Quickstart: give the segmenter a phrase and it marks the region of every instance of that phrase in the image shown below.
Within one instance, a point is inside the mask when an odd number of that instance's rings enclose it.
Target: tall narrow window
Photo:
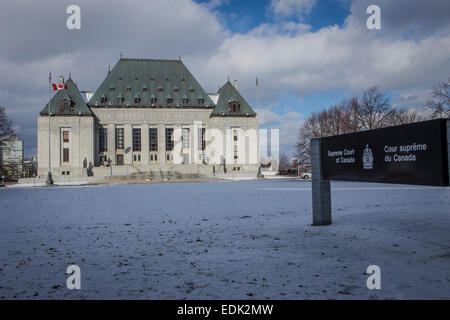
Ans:
[[[116,149],[121,150],[125,149],[124,148],[124,129],[122,128],[116,128],[116,135],[115,139],[116,145]]]
[[[63,148],[63,161],[64,163],[68,163],[69,161],[69,148]]]
[[[133,128],[132,132],[133,138],[133,151],[141,151],[141,129],[139,128]]]
[[[69,131],[63,131],[63,141],[64,143],[68,143],[69,141]]]
[[[182,128],[182,134],[183,148],[189,148],[190,146],[190,129],[188,128]]]
[[[165,133],[166,151],[172,151],[174,147],[174,142],[172,138],[173,133],[174,129],[172,128],[166,128]]]
[[[124,155],[120,155],[122,154],[118,155],[117,155],[116,159],[116,163],[119,167],[120,166],[124,165]]]
[[[99,128],[99,152],[107,152],[107,128]]]
[[[205,128],[200,128],[198,129],[198,133],[199,149],[202,151],[204,151],[206,148],[205,131]]]
[[[149,150],[152,151],[158,151],[158,135],[157,128],[149,128]]]

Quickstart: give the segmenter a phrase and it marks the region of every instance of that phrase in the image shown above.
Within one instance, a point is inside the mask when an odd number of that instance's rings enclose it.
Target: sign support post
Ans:
[[[321,142],[321,138],[313,138],[310,145],[311,155],[312,177],[312,198],[313,220],[313,226],[329,225],[332,223],[331,214],[331,199],[330,180],[324,180],[322,176]]]

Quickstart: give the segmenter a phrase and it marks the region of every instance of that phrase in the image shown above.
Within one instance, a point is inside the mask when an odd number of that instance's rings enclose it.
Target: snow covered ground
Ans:
[[[85,187],[14,188],[0,189],[0,299],[78,299],[82,298],[103,299],[353,299],[450,299],[450,188],[332,182],[333,226],[311,227],[311,182],[287,180],[262,181],[194,183],[175,183]],[[73,263],[81,267],[81,290],[67,290],[65,269]],[[381,290],[367,290],[365,269],[373,263],[381,267]]]

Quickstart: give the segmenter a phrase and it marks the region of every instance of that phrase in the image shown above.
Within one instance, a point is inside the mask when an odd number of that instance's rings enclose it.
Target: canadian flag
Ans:
[[[58,84],[56,84],[52,83],[53,90],[56,91],[64,89],[67,89],[67,85],[64,83],[64,79],[61,75],[59,78],[58,76]]]

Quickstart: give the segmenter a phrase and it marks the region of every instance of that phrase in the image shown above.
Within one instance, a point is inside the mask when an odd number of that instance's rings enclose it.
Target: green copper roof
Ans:
[[[152,96],[157,99],[154,107],[175,107],[182,104],[182,97],[187,96],[190,103],[182,105],[185,108],[205,108],[209,107],[213,108],[214,104],[206,93],[181,60],[161,60],[139,59],[126,59],[124,58],[119,60],[112,70],[108,73],[105,79],[88,102],[89,107],[152,107],[151,100]],[[137,94],[140,99],[138,103],[134,98]],[[199,103],[199,97],[203,99],[203,103]],[[173,99],[172,103],[168,103],[167,99]],[[123,97],[123,102],[119,98]]]
[[[256,113],[255,112],[241,95],[237,89],[228,81],[227,83],[220,88],[218,92],[219,96],[216,107],[211,114],[211,117],[216,116],[224,116],[247,117],[255,117]],[[237,102],[240,106],[240,112],[232,112],[229,104],[233,102]]]
[[[73,81],[70,77],[65,83],[67,85],[67,89],[58,90],[50,101],[39,114],[44,115],[48,115],[48,108],[50,107],[51,116],[52,115],[77,116],[81,115],[86,116],[92,116],[92,112],[86,104],[77,87]],[[63,101],[68,101],[68,108],[65,110]]]

